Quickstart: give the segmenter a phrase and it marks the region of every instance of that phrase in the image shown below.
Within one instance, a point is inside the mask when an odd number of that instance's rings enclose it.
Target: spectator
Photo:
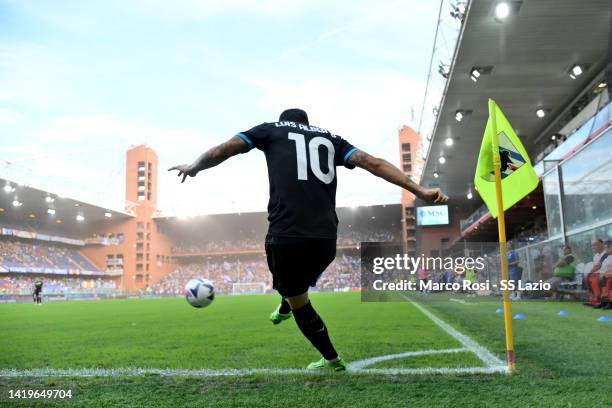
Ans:
[[[508,242],[507,245],[507,258],[509,278],[509,282],[513,282],[516,288],[520,281],[522,277],[522,267],[519,266],[519,262],[520,262],[518,254],[513,249],[512,243]],[[519,290],[515,289],[512,293],[510,297],[511,300],[520,300],[521,296]]]
[[[554,266],[553,273],[553,277],[547,281],[551,286],[551,291],[558,300],[560,299],[562,295],[559,291],[559,286],[564,282],[573,281],[575,276],[576,262],[575,257],[572,253],[570,246],[566,244],[562,247],[563,255]]]
[[[602,308],[607,310],[612,309],[612,241],[608,240],[606,243],[606,251],[607,255],[606,259],[602,262],[600,282],[601,296]]]
[[[588,301],[585,305],[599,308],[603,306],[601,299],[600,276],[600,271],[602,268],[602,263],[608,258],[603,241],[600,239],[595,239],[590,243],[594,254],[593,259],[593,266],[583,281],[583,287],[586,289],[588,297]]]
[[[612,241],[608,240],[605,244],[605,253],[600,257],[599,266],[596,271],[592,272],[589,281],[591,291],[589,294],[589,304],[595,308],[610,309],[612,297],[611,291],[612,287]],[[595,265],[593,268],[594,271],[598,265]]]
[[[421,292],[423,293],[427,293],[427,290],[426,290],[424,285],[429,281],[429,275],[428,271],[424,268],[420,268],[418,272],[417,276],[420,282],[419,284],[421,288]]]

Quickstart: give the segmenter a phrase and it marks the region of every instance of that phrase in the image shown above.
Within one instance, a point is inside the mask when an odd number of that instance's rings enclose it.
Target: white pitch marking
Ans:
[[[158,375],[164,377],[195,377],[200,378],[223,377],[238,377],[259,374],[292,375],[313,375],[328,374],[328,370],[320,371],[315,371],[304,369],[259,368],[255,369],[183,369],[133,368],[113,368],[107,369],[93,368],[71,369],[43,369],[16,370],[6,369],[0,370],[0,378],[5,377],[17,378],[28,377],[135,377],[147,375]],[[347,370],[349,375],[413,375],[436,374],[485,374],[506,372],[506,366],[498,366],[496,367],[469,367],[447,368],[410,368],[368,369]]]
[[[468,336],[461,333],[426,309],[418,303],[405,296],[404,297],[413,305],[446,332],[475,354],[486,364],[491,368],[500,367],[505,367],[505,364],[497,357],[484,347],[479,344]]]
[[[410,357],[429,355],[448,353],[471,352],[471,350],[467,348],[457,348],[453,349],[438,349],[426,350],[407,352],[397,354],[393,354],[383,355],[361,360],[355,361],[348,364],[347,367],[348,370],[360,370],[368,366],[384,361],[401,358]]]
[[[506,366],[491,366],[487,367],[467,367],[445,368],[398,368],[376,369],[362,369],[353,373],[362,374],[393,375],[413,375],[436,374],[482,374],[503,373],[507,373],[508,371]]]

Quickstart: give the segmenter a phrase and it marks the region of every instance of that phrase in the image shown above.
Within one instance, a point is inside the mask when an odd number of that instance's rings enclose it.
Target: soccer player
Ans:
[[[42,294],[43,282],[39,279],[37,279],[34,283],[33,295],[33,299],[34,303],[39,305],[42,304]]]
[[[218,165],[229,158],[256,148],[263,151],[267,161],[270,192],[268,207],[269,228],[265,244],[268,265],[273,277],[273,287],[282,295],[282,301],[270,317],[273,323],[277,324],[293,315],[299,328],[303,334],[322,355],[321,359],[308,365],[308,369],[328,369],[341,372],[347,368],[333,346],[325,324],[310,302],[308,292],[335,257],[338,219],[335,211],[336,179],[336,165],[352,169],[358,166],[387,181],[403,188],[429,203],[444,203],[449,198],[437,188],[428,189],[416,184],[399,169],[385,160],[370,155],[354,147],[348,142],[324,129],[310,125],[306,112],[299,109],[290,109],[283,112],[277,122],[264,123],[241,133],[202,154],[194,163],[175,166],[168,170],[177,170],[182,183],[188,177],[194,177],[201,171]]]

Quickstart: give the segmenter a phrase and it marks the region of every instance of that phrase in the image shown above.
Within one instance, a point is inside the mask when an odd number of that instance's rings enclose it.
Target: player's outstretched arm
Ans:
[[[349,157],[349,163],[364,169],[376,176],[380,177],[387,181],[403,188],[409,191],[419,198],[430,203],[445,203],[449,198],[438,188],[425,188],[414,182],[398,168],[387,161],[383,159],[372,156],[362,151],[358,150]]]
[[[196,161],[189,165],[185,164],[174,166],[168,169],[167,171],[178,170],[178,176],[182,178],[181,183],[183,183],[187,176],[194,177],[201,171],[218,165],[229,158],[238,154],[247,152],[251,147],[239,136],[234,136],[229,140],[221,144],[210,149],[198,157]]]

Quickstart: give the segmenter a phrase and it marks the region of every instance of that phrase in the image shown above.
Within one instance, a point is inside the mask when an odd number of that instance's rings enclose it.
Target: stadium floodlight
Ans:
[[[584,71],[583,66],[577,64],[573,66],[572,66],[570,70],[569,75],[571,79],[575,79],[579,76],[583,74]]]
[[[464,117],[463,112],[459,111],[456,111],[455,115],[455,119],[457,122],[461,122],[463,118]]]
[[[81,222],[83,222],[85,219],[83,215],[82,214],[78,214],[76,217],[76,221]]]
[[[481,75],[481,73],[479,69],[477,68],[473,68],[470,73],[470,78],[473,82],[477,82]]]
[[[7,183],[3,188],[4,192],[8,194],[14,191],[14,188],[9,184],[11,183]]]
[[[438,160],[440,164],[444,164],[446,161],[446,160],[445,156],[441,155]]]
[[[503,20],[509,16],[510,12],[510,7],[508,3],[503,1],[498,3],[495,7],[494,13],[495,15],[496,20],[500,21]]]
[[[49,208],[47,211],[48,214],[50,215],[54,215],[56,214],[56,210],[52,208]]]
[[[448,79],[450,73],[450,69],[448,65],[442,62],[439,63],[438,72],[443,78]]]
[[[16,197],[12,202],[13,207],[19,207],[23,205],[22,201],[21,203]]]
[[[438,177],[439,179],[439,173],[436,171],[433,172],[433,177],[437,179]]]
[[[106,218],[110,218],[112,217],[112,213],[108,212],[105,212],[104,215]]]
[[[542,118],[546,116],[546,111],[543,109],[541,108],[536,110],[536,114],[538,118]]]
[[[473,198],[473,195],[471,191],[470,190],[467,194],[467,199],[470,200]]]
[[[45,198],[45,202],[48,203],[53,203],[55,201],[54,198],[48,195]]]
[[[608,84],[604,81],[600,83],[599,83],[597,87],[601,89],[606,87],[607,85]]]
[[[535,210],[537,209],[537,206],[533,205],[535,206],[532,206],[532,209]]]
[[[446,146],[452,146],[454,142],[452,138],[450,137],[449,137],[445,139],[445,142]]]
[[[456,3],[451,5],[452,9],[450,13],[451,17],[455,18],[460,21],[462,22],[465,16],[466,9],[466,5],[465,2],[461,1],[457,1]]]

